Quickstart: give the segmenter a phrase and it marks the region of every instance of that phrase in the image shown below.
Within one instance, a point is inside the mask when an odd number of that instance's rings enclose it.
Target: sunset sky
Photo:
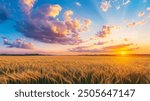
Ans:
[[[24,54],[28,53],[51,54],[57,54],[55,55],[64,54],[118,54],[122,53],[133,54],[150,54],[150,0],[0,0],[0,54]]]

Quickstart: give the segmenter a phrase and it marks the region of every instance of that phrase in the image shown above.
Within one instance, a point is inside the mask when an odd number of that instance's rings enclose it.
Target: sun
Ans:
[[[122,51],[121,50],[120,55],[127,55],[127,52],[126,51]]]
[[[126,56],[130,53],[127,51],[117,51],[116,54],[120,56]]]

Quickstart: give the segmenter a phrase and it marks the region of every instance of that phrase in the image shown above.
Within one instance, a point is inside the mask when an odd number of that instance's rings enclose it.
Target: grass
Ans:
[[[5,84],[150,84],[150,57],[140,56],[142,57],[130,56],[125,56],[127,57],[119,56],[0,56],[0,83]]]

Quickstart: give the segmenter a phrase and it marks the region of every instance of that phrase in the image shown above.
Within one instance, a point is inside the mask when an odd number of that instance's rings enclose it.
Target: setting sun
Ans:
[[[125,51],[121,51],[120,54],[122,55],[126,55],[128,53]]]

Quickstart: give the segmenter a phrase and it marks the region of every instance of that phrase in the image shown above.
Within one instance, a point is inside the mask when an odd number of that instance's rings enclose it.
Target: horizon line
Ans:
[[[65,54],[64,55],[60,55],[60,54],[38,54],[38,53],[31,53],[31,54],[28,54],[28,53],[27,54],[26,53],[25,54],[0,54],[0,56],[121,56],[120,54],[70,54],[70,55],[68,54],[68,55],[65,55]],[[126,55],[124,55],[124,56],[150,56],[150,53],[149,54],[126,54]],[[123,55],[122,56],[123,56]]]

